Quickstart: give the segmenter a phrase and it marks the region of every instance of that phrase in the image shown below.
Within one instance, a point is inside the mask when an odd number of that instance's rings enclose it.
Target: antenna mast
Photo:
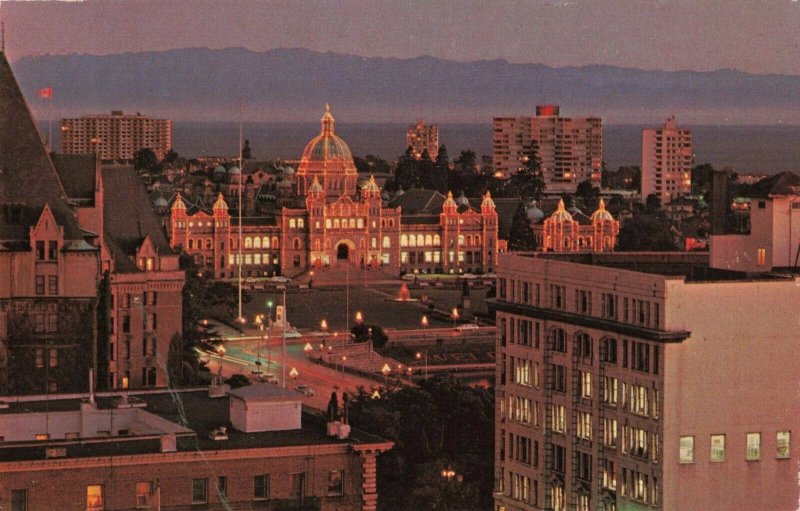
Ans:
[[[242,312],[242,265],[243,261],[242,250],[242,182],[243,173],[242,162],[242,102],[240,98],[239,105],[239,137],[238,152],[239,172],[238,195],[238,284],[238,319],[243,325],[244,319]]]

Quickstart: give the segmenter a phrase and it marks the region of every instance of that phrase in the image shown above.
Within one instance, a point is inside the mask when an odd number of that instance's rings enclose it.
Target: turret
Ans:
[[[457,206],[453,198],[452,191],[448,191],[447,198],[443,204],[442,209],[443,214],[456,214],[457,210]]]

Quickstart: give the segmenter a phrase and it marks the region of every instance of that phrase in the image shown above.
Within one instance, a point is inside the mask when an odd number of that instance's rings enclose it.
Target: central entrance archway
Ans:
[[[350,249],[346,243],[342,242],[337,247],[336,253],[336,257],[337,261],[349,261]]]

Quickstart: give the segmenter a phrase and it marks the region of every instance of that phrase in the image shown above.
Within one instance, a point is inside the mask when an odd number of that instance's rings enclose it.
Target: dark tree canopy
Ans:
[[[527,251],[536,249],[536,243],[534,237],[534,233],[524,204],[521,200],[516,210],[512,219],[509,235],[509,250],[514,251]]]
[[[420,382],[418,387],[402,387],[395,391],[383,393],[380,399],[375,399],[362,389],[352,402],[350,420],[353,427],[381,436],[395,442],[393,449],[379,457],[378,481],[379,495],[379,510],[462,509],[492,509],[494,446],[494,396],[492,390],[478,387],[474,388],[454,378],[437,376]],[[441,477],[442,468],[452,469],[456,475],[449,479]]]
[[[149,170],[154,168],[158,163],[157,157],[154,151],[149,148],[143,148],[135,152],[134,157],[134,168],[137,170]]]
[[[661,220],[654,215],[638,214],[632,218],[624,222],[620,230],[618,241],[618,250],[623,251],[671,251],[676,249],[671,230],[669,224]]]

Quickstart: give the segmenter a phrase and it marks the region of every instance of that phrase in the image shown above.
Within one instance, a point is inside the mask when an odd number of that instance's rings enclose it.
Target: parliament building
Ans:
[[[359,186],[359,178],[349,146],[335,134],[333,117],[328,106],[321,120],[321,132],[306,145],[292,184],[292,201],[271,216],[243,218],[240,237],[238,214],[230,212],[225,198],[221,194],[210,211],[187,206],[180,196],[172,204],[169,230],[171,246],[185,251],[218,279],[238,276],[239,258],[241,253],[242,275],[250,277],[281,275],[292,277],[311,269],[339,269],[349,267],[359,270],[376,270],[395,276],[405,273],[481,273],[494,271],[498,246],[498,219],[495,205],[488,192],[477,209],[464,201],[456,202],[450,193],[443,201],[439,212],[404,212],[401,206],[387,207],[374,177]]]

